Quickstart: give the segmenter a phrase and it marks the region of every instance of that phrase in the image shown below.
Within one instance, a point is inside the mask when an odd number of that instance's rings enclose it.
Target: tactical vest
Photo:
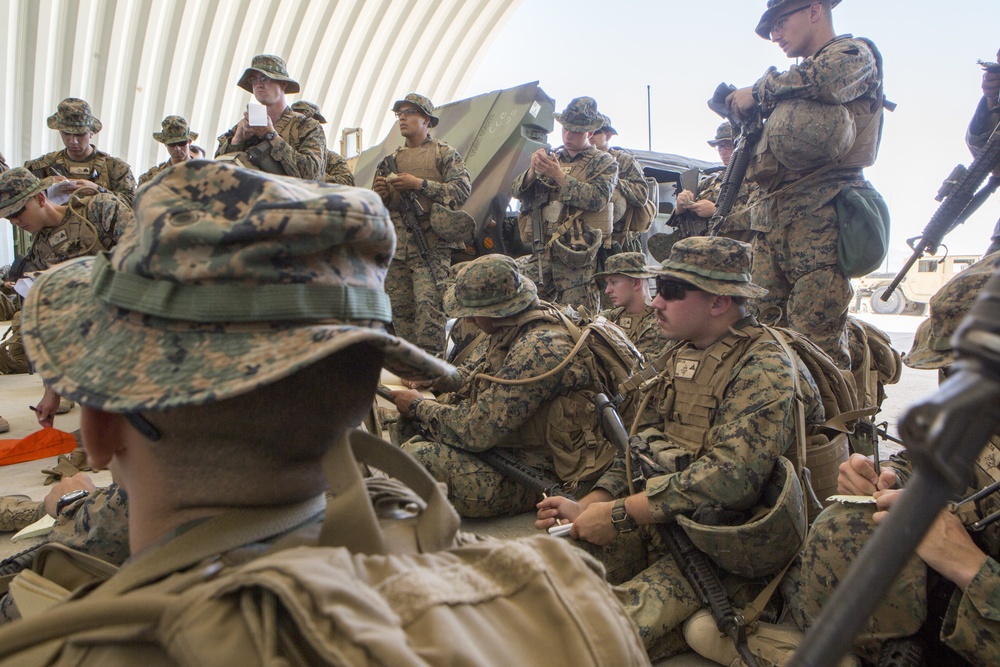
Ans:
[[[72,258],[96,254],[102,250],[109,250],[114,244],[112,228],[107,234],[103,234],[85,215],[88,202],[98,192],[88,188],[82,188],[73,193],[67,205],[67,211],[58,227],[44,229],[35,235],[30,253],[36,261],[36,265],[41,265],[45,268]]]
[[[437,166],[438,148],[440,144],[437,140],[432,138],[415,148],[406,148],[398,150],[395,155],[396,163],[400,173],[408,173],[418,178],[438,183],[442,182],[442,175]],[[426,231],[430,229],[429,216],[433,201],[421,190],[415,193],[418,202],[423,213],[420,217],[421,226]]]
[[[1000,435],[993,434],[975,461],[973,486],[966,491],[966,497],[1000,480]],[[1000,510],[1000,493],[994,493],[975,503],[967,503],[959,507],[958,514],[967,528],[978,520],[986,517]],[[980,533],[983,549],[991,554],[1000,554],[1000,521],[989,526]]]
[[[27,168],[40,177],[62,175],[71,180],[88,180],[106,189],[111,189],[109,170],[107,166],[107,155],[95,148],[91,159],[81,162],[70,161],[65,150],[46,154]]]
[[[559,200],[558,190],[550,190],[546,207],[554,205],[561,208],[553,223],[546,216],[546,236],[550,238],[569,215],[578,213],[585,227],[602,232],[602,236],[609,236],[612,231],[613,206],[611,202],[598,211],[592,211],[581,209],[565,204]],[[602,152],[595,148],[584,153],[581,158],[569,163],[565,163],[560,160],[560,166],[566,175],[582,182],[586,182],[586,175],[589,163]]]
[[[246,153],[249,159],[254,166],[265,172],[280,175],[288,175],[283,165],[271,156],[272,145],[267,141],[262,139],[247,149]],[[274,132],[288,143],[293,145],[297,142],[293,135],[291,121],[301,115],[287,107],[274,125]]]

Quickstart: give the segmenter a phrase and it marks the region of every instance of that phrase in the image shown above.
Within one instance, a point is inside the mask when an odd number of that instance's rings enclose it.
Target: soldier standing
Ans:
[[[649,186],[644,176],[642,168],[631,153],[623,148],[610,146],[611,137],[618,134],[608,117],[602,114],[603,124],[599,130],[595,131],[591,140],[594,147],[612,155],[618,164],[618,180],[611,201],[613,208],[613,222],[612,241],[619,244],[622,250],[641,252],[641,243],[639,239],[639,231],[626,229],[630,219],[630,209],[640,209],[644,207],[649,197]]]
[[[612,256],[606,261],[604,273],[595,274],[595,279],[603,279],[607,285],[604,290],[614,307],[599,313],[622,328],[647,362],[657,358],[664,350],[668,342],[662,336],[655,309],[652,307],[648,284],[649,279],[656,275],[646,265],[645,255],[637,252],[624,252]]]
[[[398,242],[397,251],[386,278],[386,290],[392,302],[394,332],[432,354],[442,356],[444,351],[446,318],[442,305],[444,282],[448,275],[453,249],[465,249],[462,241],[444,238],[449,232],[438,223],[448,220],[447,211],[456,211],[471,195],[471,180],[462,156],[451,146],[432,137],[429,131],[439,123],[431,100],[421,95],[411,92],[392,106],[404,144],[392,154],[397,170],[391,170],[385,158],[377,167],[372,187],[389,208],[395,226]]]
[[[143,185],[168,167],[194,158],[190,151],[191,143],[200,135],[191,131],[186,120],[177,114],[165,117],[161,123],[161,131],[153,134],[154,140],[165,145],[170,155],[169,159],[151,168],[139,177],[139,186]]]
[[[598,249],[611,242],[613,208],[610,202],[618,180],[618,164],[613,156],[597,149],[591,143],[592,135],[606,123],[604,117],[598,113],[596,101],[588,96],[572,99],[563,112],[553,115],[562,126],[563,146],[551,153],[545,149],[539,149],[532,154],[530,168],[515,178],[512,195],[521,201],[521,216],[541,215],[546,257],[527,256],[521,260],[522,271],[527,275],[538,275],[539,269],[535,262],[544,261],[542,283],[539,287],[541,299],[575,307],[584,306],[593,313],[599,309],[599,295],[593,277],[596,270]],[[531,244],[531,227],[521,226],[522,241]]]
[[[275,174],[294,176],[308,180],[323,181],[325,172],[326,138],[319,122],[293,111],[286,103],[286,94],[299,93],[299,83],[290,77],[284,60],[274,55],[256,55],[237,83],[239,87],[253,94],[257,102],[266,107],[266,124],[251,126],[247,114],[232,128],[219,137],[216,158],[235,160],[242,167],[260,170]]]
[[[875,163],[883,111],[881,56],[871,41],[834,33],[831,9],[841,0],[769,0],[755,33],[778,44],[789,58],[804,59],[784,73],[772,67],[752,86],[737,90],[727,97],[726,106],[741,119],[757,110],[768,124],[746,176],[760,185],[761,200],[752,210],[751,226],[754,233],[754,279],[769,291],[759,307],[778,306],[782,311],[781,323],[803,333],[830,355],[841,369],[850,369],[846,322],[852,291],[849,279],[838,265],[839,224],[835,199],[853,190],[881,199],[864,177],[863,168]]]
[[[328,148],[326,152],[326,159],[325,182],[351,186],[355,185],[354,175],[351,171],[345,158],[338,153]],[[326,124],[327,120],[322,114],[318,106],[311,102],[300,100],[291,105],[292,110],[299,113],[308,118],[314,119],[321,124]]]
[[[978,158],[986,143],[1000,124],[1000,68],[987,68],[983,75],[981,84],[983,95],[970,122],[966,135],[966,142],[973,155]],[[998,220],[991,235],[991,243],[987,250],[988,255],[1000,250],[1000,220]],[[997,63],[1000,64],[1000,51],[997,55]],[[1000,168],[993,173],[1000,176]]]
[[[93,115],[90,105],[86,101],[75,98],[67,98],[58,104],[56,113],[48,117],[47,121],[49,129],[58,130],[65,148],[26,162],[23,166],[39,178],[60,177],[73,182],[72,190],[87,187],[97,189],[99,193],[110,192],[118,197],[126,206],[131,206],[136,188],[136,182],[130,167],[126,162],[97,149],[91,142],[93,136],[101,131],[103,123]]]

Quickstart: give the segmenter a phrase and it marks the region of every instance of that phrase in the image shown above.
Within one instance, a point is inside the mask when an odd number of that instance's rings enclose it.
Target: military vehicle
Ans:
[[[919,315],[924,314],[930,297],[955,275],[980,259],[977,255],[948,255],[942,258],[928,257],[920,259],[907,273],[889,299],[884,302],[881,298],[896,273],[872,273],[855,282],[855,303],[859,310],[867,306],[873,312],[879,314],[898,314],[905,313]]]
[[[494,252],[518,256],[530,253],[530,248],[521,242],[517,225],[517,201],[511,198],[514,178],[528,168],[531,153],[541,147],[547,147],[548,134],[554,130],[555,102],[534,82],[441,105],[434,112],[441,120],[431,135],[452,146],[464,156],[472,181],[472,195],[462,208],[476,219],[475,243],[467,248],[467,254],[473,256]],[[674,208],[675,193],[679,191],[680,175],[694,167],[704,172],[722,165],[670,154],[631,150],[649,177],[656,181],[657,215],[649,232],[662,231]],[[404,143],[395,125],[380,143],[362,152],[354,168],[357,186],[370,187],[378,163]]]

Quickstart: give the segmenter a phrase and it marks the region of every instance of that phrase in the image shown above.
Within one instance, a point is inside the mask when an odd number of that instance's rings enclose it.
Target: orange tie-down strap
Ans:
[[[21,439],[0,439],[0,465],[7,465],[50,457],[72,452],[77,446],[76,440],[72,434],[53,428],[43,428]]]

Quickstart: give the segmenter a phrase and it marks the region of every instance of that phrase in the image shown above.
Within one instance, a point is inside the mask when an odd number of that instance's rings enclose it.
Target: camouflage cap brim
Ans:
[[[313,325],[257,323],[219,324],[186,322],[153,317],[107,305],[97,300],[92,289],[94,256],[69,261],[43,274],[33,287],[24,306],[23,326],[26,350],[40,376],[59,393],[86,406],[110,412],[152,411],[198,405],[239,395],[281,379],[329,355],[353,345],[369,344],[385,352],[384,367],[400,377],[432,379],[453,373],[453,367],[401,339],[382,331],[378,322],[340,321]]]
[[[659,274],[652,272],[657,267],[647,267],[648,271],[638,271],[624,270],[595,273],[593,277],[604,279],[611,276],[618,275],[623,275],[627,277],[639,279],[646,279],[655,277]]]
[[[761,298],[767,294],[768,290],[751,282],[748,276],[738,278],[726,272],[709,272],[713,275],[705,275],[669,266],[671,260],[666,260],[661,267],[655,269],[657,277],[672,278],[682,282],[689,283],[710,294],[722,296],[740,296],[755,299]]]
[[[933,324],[930,317],[919,325],[915,334],[911,350],[902,357],[903,363],[908,367],[921,370],[933,370],[945,367],[953,363],[954,357],[951,346],[950,337],[933,337]]]
[[[42,179],[38,179],[31,187],[9,200],[0,201],[0,218],[6,218],[12,213],[19,210],[27,199],[46,189],[56,181],[56,177],[51,176]]]
[[[157,132],[153,133],[154,140],[163,144],[177,143],[185,141],[194,141],[198,139],[199,133],[188,131],[185,133],[179,133]]]
[[[285,89],[285,94],[293,94],[301,92],[299,83],[290,77],[281,75],[277,73],[251,67],[246,69],[238,81],[237,86],[253,94],[253,88],[248,79],[255,73],[263,75],[276,81],[286,82],[288,84]]]
[[[47,118],[47,126],[51,129],[71,134],[80,135],[88,133],[92,133],[97,134],[102,130],[103,126],[100,120],[92,116],[89,123],[83,125],[66,123],[57,113]]]
[[[585,125],[577,124],[566,121],[564,121],[565,114],[557,113],[553,113],[553,118],[568,130],[575,132],[595,132],[600,129],[604,125],[603,118],[597,117],[592,123]]]
[[[771,27],[775,19],[781,15],[813,4],[817,0],[780,0],[777,2],[768,2],[769,6],[762,15],[755,29],[755,33],[763,39],[770,41],[770,35]],[[831,0],[831,9],[839,4],[842,0]]]
[[[454,284],[449,286],[444,296],[443,305],[445,313],[450,317],[479,317],[498,318],[509,317],[522,312],[538,303],[537,289],[534,283],[525,276],[520,275],[520,286],[516,294],[501,301],[493,303],[469,304],[461,304],[456,295],[456,288]]]

